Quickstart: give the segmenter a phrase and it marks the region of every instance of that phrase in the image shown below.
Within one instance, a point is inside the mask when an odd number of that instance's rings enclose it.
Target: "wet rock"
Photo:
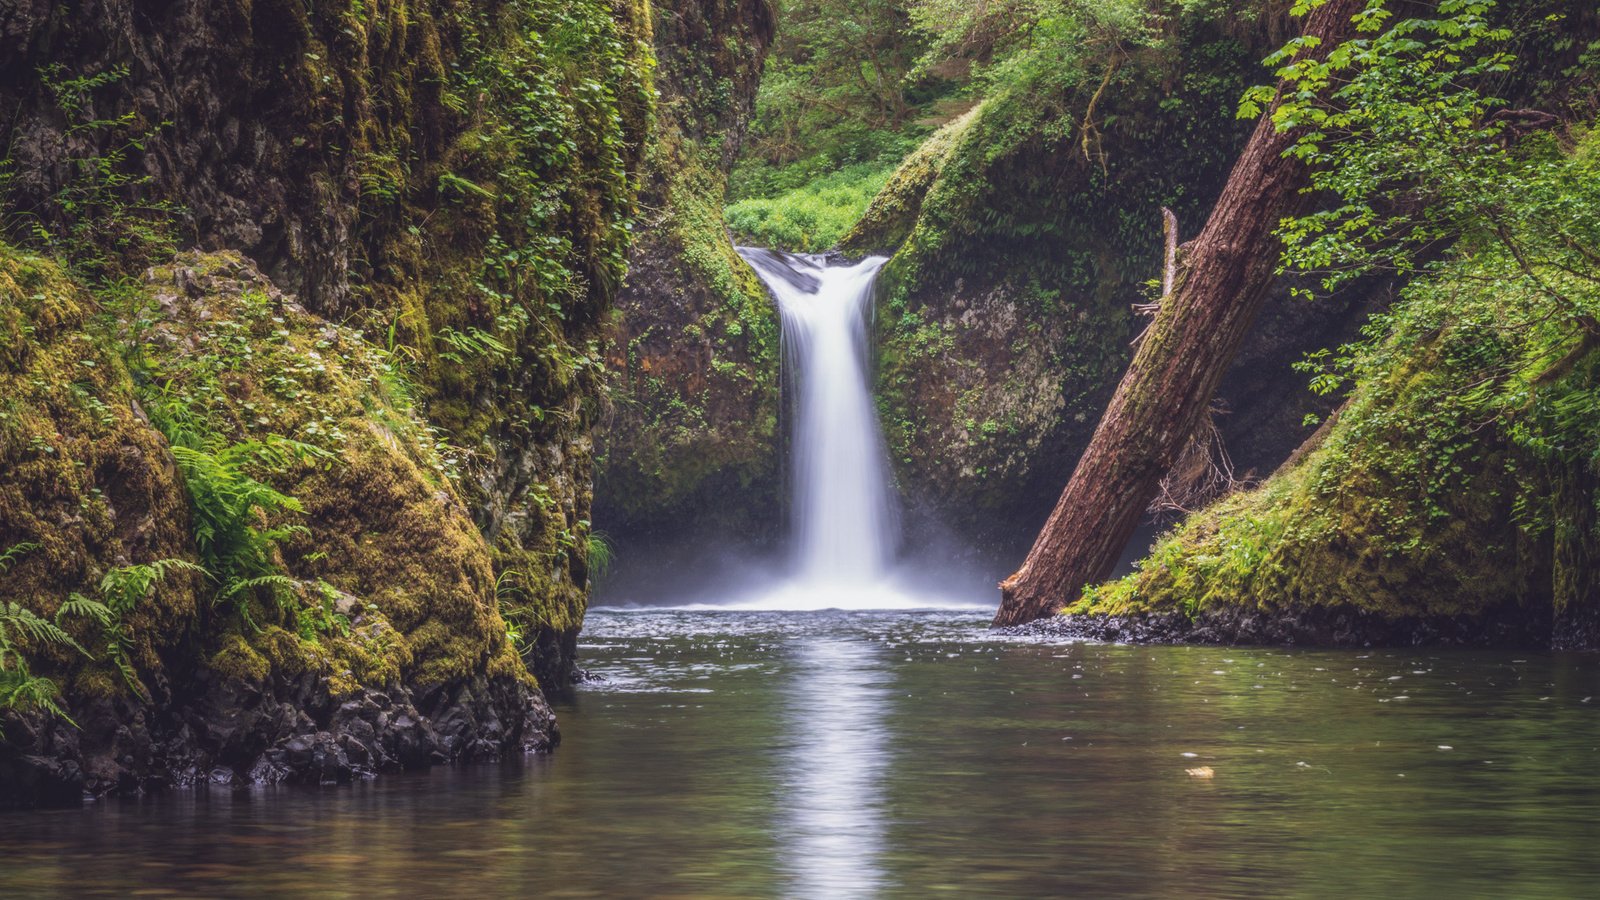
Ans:
[[[1181,612],[1149,612],[1115,616],[1095,615],[1061,615],[1003,630],[1017,635],[1127,643],[1143,643],[1333,647],[1471,646],[1476,647],[1550,647],[1553,643],[1550,619],[1522,606],[1508,605],[1473,618],[1404,616],[1394,617],[1354,607],[1287,607],[1270,609],[1218,608],[1203,610],[1191,617]]]
[[[195,677],[196,694],[173,698],[164,714],[156,706],[104,699],[84,706],[77,730],[57,720],[6,713],[0,724],[8,738],[0,747],[0,808],[71,805],[89,798],[203,784],[239,787],[258,784],[344,784],[386,772],[553,749],[559,738],[549,706],[538,690],[517,679],[479,676],[423,692],[421,712],[412,689],[402,685],[362,689],[336,702],[329,701],[326,681],[313,675],[259,682],[226,681],[207,671]]]

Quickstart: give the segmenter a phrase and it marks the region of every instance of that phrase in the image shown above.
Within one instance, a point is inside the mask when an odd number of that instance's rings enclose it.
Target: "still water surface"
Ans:
[[[585,636],[585,664],[600,677],[560,710],[565,743],[550,757],[389,777],[350,788],[178,792],[63,811],[0,814],[0,895],[268,895],[812,897],[1040,896],[1121,893],[1149,896],[1594,896],[1600,885],[1600,660],[1590,656],[1426,650],[1312,651],[1042,643],[987,634],[984,613],[593,611]]]

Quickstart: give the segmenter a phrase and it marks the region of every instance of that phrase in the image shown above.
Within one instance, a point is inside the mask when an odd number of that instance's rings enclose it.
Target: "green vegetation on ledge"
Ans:
[[[629,541],[650,533],[687,536],[686,524],[730,535],[759,536],[771,526],[765,513],[779,502],[779,341],[777,315],[767,291],[734,248],[722,218],[728,171],[739,151],[772,28],[767,4],[716,0],[677,0],[658,3],[656,43],[661,91],[655,129],[646,157],[641,222],[608,340],[610,414],[602,438],[604,455],[597,472],[597,515],[626,554]]]
[[[746,198],[728,206],[726,213],[728,227],[741,241],[754,246],[783,248],[807,252],[821,252],[836,246],[861,217],[898,167],[862,163],[848,166],[810,181],[773,198]]]
[[[1279,617],[1320,610],[1461,629],[1471,638],[1592,647],[1600,631],[1600,324],[1600,144],[1593,129],[1595,44],[1540,58],[1565,76],[1545,102],[1577,121],[1526,133],[1497,111],[1505,102],[1478,90],[1514,70],[1512,32],[1486,19],[1487,3],[1441,5],[1439,20],[1374,20],[1376,36],[1321,68],[1300,67],[1305,98],[1280,110],[1282,122],[1313,122],[1297,150],[1314,165],[1316,187],[1341,201],[1284,225],[1287,264],[1337,283],[1374,269],[1417,273],[1391,312],[1374,318],[1360,343],[1306,360],[1315,387],[1329,393],[1354,384],[1347,401],[1303,453],[1259,488],[1238,493],[1189,518],[1124,579],[1093,589],[1066,611],[1076,617],[1175,614],[1195,628],[1260,613]],[[1443,259],[1431,261],[1440,238],[1453,242]]]
[[[880,278],[877,327],[879,411],[902,488],[916,506],[980,542],[1009,543],[1041,523],[1128,358],[1136,324],[1129,305],[1147,300],[1145,282],[1159,271],[1161,207],[1170,207],[1189,232],[1202,221],[1246,133],[1234,115],[1238,95],[1252,80],[1278,19],[1255,2],[1164,9],[1128,2],[1090,9],[1070,3],[1002,4],[972,20],[948,3],[929,53],[967,60],[981,46],[974,76],[983,103],[934,134],[900,169],[841,243],[846,254],[894,251]]]

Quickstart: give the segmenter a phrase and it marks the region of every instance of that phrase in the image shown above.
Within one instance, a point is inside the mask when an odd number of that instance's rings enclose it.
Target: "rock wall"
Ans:
[[[1592,421],[1579,424],[1594,408],[1600,355],[1555,327],[1527,326],[1516,311],[1491,313],[1504,327],[1477,328],[1472,321],[1499,301],[1470,280],[1452,283],[1458,314],[1416,316],[1389,343],[1393,356],[1367,351],[1375,361],[1342,409],[1293,460],[1257,489],[1239,492],[1189,518],[1159,542],[1135,573],[1090,591],[1061,620],[1042,627],[1111,639],[1333,645],[1451,644],[1600,649],[1600,535]],[[1569,352],[1559,370],[1548,365]]]
[[[555,727],[530,670],[552,688],[567,680],[587,592],[593,426],[601,410],[601,321],[621,281],[653,100],[650,10],[641,2],[528,0],[295,3],[113,1],[86,5],[16,3],[0,23],[0,97],[12,136],[0,179],[6,249],[5,413],[0,422],[0,552],[17,549],[0,578],[0,597],[51,618],[74,593],[101,598],[107,575],[162,561],[205,562],[217,549],[194,460],[237,458],[239,473],[294,501],[251,528],[277,534],[265,556],[276,576],[231,593],[175,564],[108,626],[67,616],[85,655],[37,640],[23,642],[34,675],[53,680],[79,729],[48,713],[5,714],[0,777],[16,801],[196,780],[332,779],[395,766],[551,745]]]
[[[554,717],[508,641],[497,607],[490,549],[452,483],[449,467],[413,405],[388,388],[386,357],[351,330],[313,316],[236,254],[183,254],[124,290],[140,314],[127,358],[110,353],[92,317],[109,310],[49,261],[7,250],[0,262],[8,308],[8,364],[0,374],[7,389],[0,512],[7,548],[18,548],[5,573],[6,598],[69,630],[82,651],[19,641],[34,670],[55,676],[70,716],[5,712],[0,777],[10,802],[73,800],[82,795],[204,781],[235,783],[292,779],[331,781],[409,765],[552,746]],[[305,500],[270,524],[292,528],[278,549],[284,579],[271,591],[219,592],[220,573],[172,567],[121,607],[107,581],[130,566],[201,561],[222,537],[195,528],[209,510],[190,512],[209,476],[175,458],[167,437],[151,424],[172,396],[185,396],[182,428],[235,435],[319,432],[322,453],[271,472],[272,488]],[[74,595],[98,598],[116,611],[110,624],[71,614]]]
[[[1287,33],[1287,18],[1253,3],[1238,3],[1230,16],[1190,9],[1166,19],[1167,34],[1150,45],[1107,55],[1083,52],[1031,70],[940,131],[904,165],[842,244],[846,253],[894,252],[881,278],[878,320],[880,409],[902,489],[919,518],[947,525],[980,546],[1011,556],[1025,549],[1055,502],[1131,355],[1131,344],[1144,324],[1130,307],[1154,298],[1147,281],[1161,277],[1161,207],[1172,208],[1186,237],[1199,230],[1249,129],[1234,116],[1240,91],[1265,77],[1259,62]],[[1222,393],[1232,413],[1218,418],[1241,469],[1270,470],[1305,434],[1298,422],[1317,402],[1297,386],[1289,366],[1306,350],[1331,344],[1350,334],[1364,311],[1352,297],[1313,306],[1293,303],[1280,291]]]
[[[780,435],[779,335],[776,311],[764,287],[734,250],[722,220],[727,174],[737,157],[754,101],[764,56],[773,36],[773,11],[764,0],[675,0],[657,4],[656,37],[661,95],[657,127],[647,152],[640,227],[608,340],[612,408],[603,433],[604,449],[596,487],[596,522],[619,541],[624,556],[649,543],[690,537],[771,539],[780,502]]]

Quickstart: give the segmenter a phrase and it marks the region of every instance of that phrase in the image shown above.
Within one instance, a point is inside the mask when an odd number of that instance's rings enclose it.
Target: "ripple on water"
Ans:
[[[0,896],[120,896],[169,884],[210,896],[346,892],[363,895],[786,896],[990,896],[1213,895],[1586,896],[1600,874],[1593,843],[1600,760],[1600,660],[1587,656],[1442,650],[1330,651],[1072,643],[989,631],[987,611],[592,610],[582,643],[582,664],[601,677],[559,709],[564,743],[556,754],[505,765],[444,768],[338,789],[179,792],[63,813],[0,816]]]

